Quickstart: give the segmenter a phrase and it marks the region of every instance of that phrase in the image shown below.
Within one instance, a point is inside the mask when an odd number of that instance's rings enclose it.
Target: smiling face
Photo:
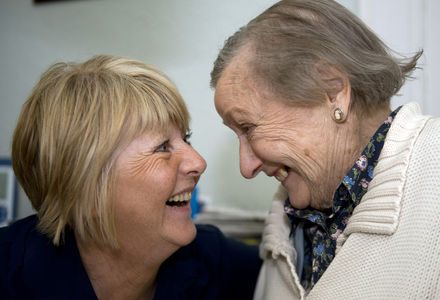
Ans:
[[[206,167],[206,161],[187,143],[185,135],[174,125],[170,125],[166,133],[147,133],[133,140],[122,152],[117,158],[115,167],[116,181],[115,221],[118,238],[122,247],[137,246],[145,251],[151,251],[152,246],[159,252],[167,252],[166,249],[175,249],[191,242],[195,238],[196,230],[191,218],[190,198],[195,186]]]
[[[225,125],[231,128],[237,135],[239,139],[240,171],[245,178],[253,178],[261,171],[279,180],[288,192],[290,201],[294,207],[301,209],[310,206],[319,209],[324,209],[331,206],[333,193],[345,172],[345,155],[340,153],[339,143],[348,144],[343,134],[331,117],[333,104],[329,101],[324,101],[320,104],[309,106],[288,103],[273,97],[251,79],[248,71],[238,59],[228,65],[217,83],[215,95],[215,106]]]

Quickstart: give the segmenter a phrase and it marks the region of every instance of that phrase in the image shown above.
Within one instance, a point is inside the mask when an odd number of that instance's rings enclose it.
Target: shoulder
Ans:
[[[430,118],[424,125],[424,126],[420,132],[415,138],[414,142],[411,146],[411,155],[408,159],[408,178],[406,184],[406,188],[407,190],[410,183],[414,183],[414,187],[418,190],[418,195],[430,195],[439,199],[440,186],[438,184],[438,179],[440,176],[440,118]],[[433,205],[437,205],[436,203],[432,203]],[[425,188],[418,188],[419,186]]]
[[[33,299],[37,298],[54,299],[97,299],[80,259],[73,233],[67,230],[65,236],[63,245],[54,246],[49,238],[37,230],[38,217],[31,216],[16,222],[10,226],[0,231],[0,291],[10,299]]]
[[[224,236],[222,232],[216,227],[209,225],[199,225],[197,229],[198,234],[195,242],[199,245],[202,257],[210,256],[215,261],[215,265],[218,271],[219,277],[218,279],[221,283],[221,295],[220,299],[252,299],[254,289],[261,265],[261,261],[258,251],[258,246],[254,245],[248,245],[236,239]]]
[[[203,253],[208,247],[212,251],[216,252],[220,250],[226,240],[226,238],[222,232],[216,227],[212,225],[196,225],[197,230],[197,234],[195,240],[190,244],[201,249]]]
[[[197,225],[197,235],[193,243],[193,246],[197,247],[201,256],[204,257],[208,256],[215,261],[222,262],[235,263],[239,264],[242,262],[255,262],[257,265],[259,261],[258,246],[254,245],[249,245],[239,240],[230,237],[226,237],[218,228],[212,225]]]
[[[193,242],[179,250],[179,252],[184,253],[189,252],[193,258],[195,257],[204,261],[210,261],[211,264],[219,264],[225,261],[225,259],[233,259],[249,257],[258,259],[258,247],[248,245],[236,239],[225,236],[216,226],[202,224],[204,225],[196,225],[197,230],[197,234]]]
[[[440,118],[436,118],[432,117],[426,123],[422,131],[422,139],[425,135],[426,137],[426,142],[431,144],[434,146],[438,146],[440,143]],[[439,148],[434,148],[436,149],[431,149],[434,150],[440,150]]]
[[[36,232],[36,227],[37,219],[34,215],[20,220],[7,227],[0,228],[0,290],[4,291],[4,294],[10,295],[14,295],[22,285],[20,276],[12,276],[17,273],[17,270],[21,270],[25,254],[25,246],[27,243],[28,237]],[[20,288],[20,292],[24,293],[25,291],[21,288]]]
[[[170,293],[177,293],[184,295],[183,299],[252,299],[253,292],[261,263],[258,254],[258,246],[250,246],[236,240],[226,237],[217,227],[210,225],[197,225],[197,235],[193,242],[180,249],[163,264],[159,273],[157,295],[158,299],[168,299],[173,297]],[[172,282],[173,288],[168,287]]]
[[[390,131],[390,139],[387,135],[386,143],[392,144],[392,149],[398,150],[397,155],[404,151],[405,147],[411,154],[408,158],[411,164],[425,164],[425,168],[421,168],[422,172],[428,171],[426,167],[428,165],[432,167],[440,165],[440,118],[430,116],[421,114],[418,104],[410,103],[403,106],[397,115]]]
[[[12,242],[18,238],[23,238],[23,235],[35,229],[36,225],[38,219],[35,214],[30,216],[19,220],[6,227],[0,228],[0,246]]]
[[[437,150],[428,148],[436,148],[440,141],[440,119],[436,119],[431,116],[421,114],[420,109],[417,103],[408,103],[401,107],[394,119],[385,140],[385,143],[380,155],[378,167],[375,171],[375,175],[383,168],[388,173],[393,168],[397,166],[403,174],[406,174],[407,168],[410,161],[414,162],[414,159],[428,151]]]
[[[204,242],[206,240],[221,240],[225,238],[225,237],[221,231],[215,226],[207,224],[199,224],[197,225],[196,226],[197,230],[197,234],[195,240],[196,241],[200,242]]]
[[[6,255],[10,248],[16,245],[20,246],[24,244],[28,236],[36,232],[37,216],[33,215],[26,218],[19,220],[7,227],[0,228],[0,252],[1,254],[0,259],[4,259]],[[11,259],[22,254],[20,251],[13,251]]]

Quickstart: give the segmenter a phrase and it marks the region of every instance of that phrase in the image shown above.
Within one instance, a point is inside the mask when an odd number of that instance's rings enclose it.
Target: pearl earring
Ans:
[[[341,123],[344,122],[345,118],[344,112],[339,108],[336,108],[334,111],[334,119],[337,123]]]

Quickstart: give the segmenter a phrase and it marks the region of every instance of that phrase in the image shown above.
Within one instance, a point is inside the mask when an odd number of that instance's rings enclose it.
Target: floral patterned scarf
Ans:
[[[379,156],[383,147],[384,141],[393,120],[400,107],[393,111],[376,132],[367,145],[353,166],[338,186],[334,195],[332,208],[326,211],[320,211],[310,207],[301,210],[293,208],[287,198],[284,209],[290,219],[292,226],[291,234],[294,233],[299,223],[302,223],[304,228],[304,265],[301,276],[301,283],[307,292],[311,290],[330,264],[335,256],[336,240],[340,234],[344,231],[347,223],[353,212],[354,208],[358,205],[368,189],[368,185],[372,178],[374,169],[377,164]]]

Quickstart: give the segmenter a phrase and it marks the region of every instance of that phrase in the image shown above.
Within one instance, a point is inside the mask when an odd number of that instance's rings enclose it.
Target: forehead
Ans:
[[[246,114],[259,109],[261,107],[262,93],[261,87],[258,87],[254,82],[248,68],[236,61],[232,61],[224,71],[217,84],[215,94],[215,106],[217,111],[226,123],[232,118],[241,115]]]

